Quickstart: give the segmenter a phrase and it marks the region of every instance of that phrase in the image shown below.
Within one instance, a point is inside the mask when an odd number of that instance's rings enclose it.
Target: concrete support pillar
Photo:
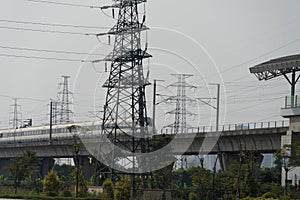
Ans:
[[[238,165],[239,163],[240,157],[238,153],[222,153],[219,157],[220,166],[223,171],[227,171],[229,170],[231,165],[234,164]]]
[[[3,158],[1,159],[0,160],[0,174],[6,176],[4,177],[8,177],[9,175],[9,170],[8,168],[10,163],[11,165],[11,159],[7,159]]]
[[[52,158],[41,158],[40,161],[40,173],[42,177],[45,177],[48,173],[54,166],[54,164],[55,160]]]
[[[86,156],[80,156],[78,160],[79,160],[79,166],[82,167],[84,177],[86,180],[90,180],[92,176],[94,176],[96,166],[94,165],[96,164],[91,163],[90,158]],[[75,157],[74,160],[75,166],[77,166],[77,160]]]
[[[243,154],[248,155],[243,159],[241,160],[240,155],[240,153],[224,153],[219,156],[219,160],[221,168],[224,171],[228,171],[231,167],[233,164],[238,166],[240,163],[241,162],[244,164],[247,162],[254,162],[255,165],[258,169],[261,165],[263,160],[264,155],[254,152],[253,151],[251,155],[251,152],[243,152]],[[254,160],[249,160],[249,159],[253,159]]]

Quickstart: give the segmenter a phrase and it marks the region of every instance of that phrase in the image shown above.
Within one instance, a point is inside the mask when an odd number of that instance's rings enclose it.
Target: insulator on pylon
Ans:
[[[115,18],[115,13],[113,8],[112,11],[112,17]]]
[[[143,24],[144,24],[146,19],[146,15],[143,15],[142,25]]]
[[[111,43],[111,39],[109,34],[108,36],[108,43],[110,46]]]
[[[107,72],[107,62],[105,62],[105,72]]]

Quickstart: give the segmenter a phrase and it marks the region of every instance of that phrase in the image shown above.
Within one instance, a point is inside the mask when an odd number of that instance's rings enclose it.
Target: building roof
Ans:
[[[294,71],[300,71],[300,54],[296,54],[298,55],[292,55],[274,59],[271,60],[257,65],[248,69],[251,71],[249,72],[255,74],[258,79],[261,80],[266,80],[282,75],[290,73]]]

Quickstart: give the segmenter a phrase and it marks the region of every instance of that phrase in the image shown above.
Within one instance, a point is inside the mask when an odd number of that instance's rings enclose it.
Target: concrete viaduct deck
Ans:
[[[233,153],[243,151],[256,151],[260,153],[272,153],[281,147],[281,136],[287,134],[288,127],[281,127],[277,128],[267,128],[243,130],[212,132],[179,134],[173,139],[176,146],[173,151],[173,154],[178,155],[191,155],[206,154],[229,153]],[[30,141],[21,143],[5,144],[0,144],[0,158],[12,158],[18,156],[27,149],[34,151],[38,157],[50,157],[55,158],[74,157],[73,149],[74,139],[69,137],[54,141],[50,145],[49,141]],[[83,145],[81,145],[80,156],[86,156],[91,155]],[[192,141],[188,148],[180,147],[180,145],[184,143],[185,140],[192,140]],[[153,138],[159,139],[162,135],[155,135]],[[167,135],[174,136],[171,133]]]

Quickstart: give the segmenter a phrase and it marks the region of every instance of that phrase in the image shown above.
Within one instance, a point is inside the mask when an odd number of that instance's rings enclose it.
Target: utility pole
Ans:
[[[53,123],[52,125],[53,121],[53,102],[51,99],[50,104],[50,124],[49,137],[49,141],[51,145],[52,143],[52,129]]]
[[[216,131],[220,130],[219,129],[219,122],[220,106],[220,84],[216,83],[210,83],[210,85],[214,85],[217,86],[217,94],[216,101],[217,99],[216,108]]]
[[[141,39],[143,30],[144,31],[149,29],[145,24],[146,16],[144,13],[142,20],[139,19],[140,4],[145,4],[146,0],[137,0],[133,1],[123,0],[114,0],[112,6],[104,6],[100,9],[106,9],[111,8],[114,14],[114,9],[118,9],[117,22],[108,32],[97,34],[97,37],[107,35],[115,40],[113,51],[105,58],[101,61],[111,62],[108,78],[103,87],[107,89],[106,98],[104,106],[102,129],[102,135],[106,136],[114,146],[111,152],[102,159],[109,163],[111,180],[120,175],[113,169],[117,164],[120,158],[115,151],[115,146],[122,146],[131,156],[126,156],[121,159],[129,163],[131,167],[132,191],[132,196],[135,197],[138,188],[146,188],[146,180],[150,175],[144,171],[149,171],[150,163],[145,160],[141,159],[136,155],[143,153],[150,152],[146,106],[145,89],[149,84],[147,80],[144,76],[143,64],[143,60],[152,57],[147,51],[147,41],[144,49],[142,48]],[[141,184],[139,187],[137,179],[141,179]],[[102,147],[99,143],[99,153]]]
[[[157,83],[159,81],[165,81],[163,80],[156,80],[155,78],[153,86],[153,116],[152,114],[153,122],[153,135],[155,134],[156,126],[156,99],[157,91],[156,93]]]
[[[210,98],[212,97],[206,98],[198,98],[196,99],[203,103],[211,107],[216,110],[216,118],[215,122],[216,126],[216,131],[219,131],[219,123],[220,107],[220,84],[216,83],[209,83],[209,85],[213,85],[217,86],[217,93],[216,97]],[[206,99],[210,100],[215,99],[216,101],[216,106],[214,106],[208,102],[204,101],[204,99]]]

